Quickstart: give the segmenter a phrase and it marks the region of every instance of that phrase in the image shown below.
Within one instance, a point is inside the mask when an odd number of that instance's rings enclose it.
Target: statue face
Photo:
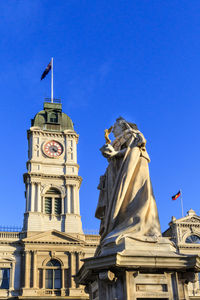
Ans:
[[[122,134],[123,131],[121,127],[118,122],[116,122],[113,127],[113,130],[112,131],[115,137],[117,137]]]

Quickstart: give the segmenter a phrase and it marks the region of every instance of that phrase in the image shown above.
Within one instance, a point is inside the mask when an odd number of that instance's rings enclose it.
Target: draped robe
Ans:
[[[160,225],[157,210],[155,199],[153,194],[148,165],[149,161],[149,157],[144,146],[143,147],[139,146],[133,134],[120,148],[124,150],[124,155],[121,157],[116,156],[110,159],[109,164],[104,175],[100,177],[100,182],[99,186],[100,192],[98,204],[96,211],[95,216],[101,220],[100,230],[101,240],[101,244],[108,244],[112,242],[119,243],[123,237],[127,237],[139,240],[146,240],[150,238],[155,239],[161,235]]]

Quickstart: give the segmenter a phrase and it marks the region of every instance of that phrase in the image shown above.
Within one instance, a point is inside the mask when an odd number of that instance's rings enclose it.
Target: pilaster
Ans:
[[[34,207],[35,197],[35,185],[32,181],[31,186],[31,197],[30,201],[31,205],[31,209],[30,209],[32,213],[34,211]]]
[[[38,208],[38,212],[41,212],[41,184],[39,183],[37,183],[37,198]]]
[[[24,283],[24,288],[30,288],[30,272],[31,256],[31,252],[28,250],[26,250],[25,253],[25,260],[24,273],[25,281],[24,279],[25,285]]]
[[[33,251],[33,288],[37,288],[38,284],[37,283],[37,269],[38,271],[37,266],[37,251]]]

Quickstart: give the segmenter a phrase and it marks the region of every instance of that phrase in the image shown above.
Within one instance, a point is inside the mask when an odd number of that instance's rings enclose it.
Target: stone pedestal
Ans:
[[[140,300],[148,299],[189,300],[187,288],[188,282],[192,279],[195,272],[199,271],[200,261],[198,256],[193,256],[181,255],[171,251],[170,252],[153,250],[149,251],[145,250],[125,250],[121,252],[113,253],[92,258],[85,259],[84,264],[77,275],[76,278],[77,283],[86,285],[86,288],[90,295],[90,300]]]

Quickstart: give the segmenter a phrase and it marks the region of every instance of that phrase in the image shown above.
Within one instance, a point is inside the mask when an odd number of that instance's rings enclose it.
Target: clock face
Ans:
[[[62,153],[63,152],[63,148],[61,144],[59,142],[52,140],[47,142],[46,142],[43,147],[43,151],[45,154],[46,155],[51,158],[55,158],[59,157]]]

